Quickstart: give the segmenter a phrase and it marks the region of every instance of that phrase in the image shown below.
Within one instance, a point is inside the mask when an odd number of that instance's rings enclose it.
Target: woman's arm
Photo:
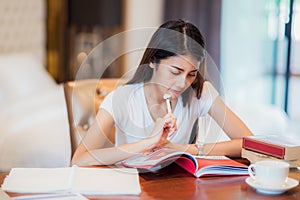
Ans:
[[[153,148],[160,139],[163,133],[164,127],[167,120],[161,118],[157,119],[153,130],[150,136],[137,142],[126,144],[116,147],[106,148],[102,148],[108,138],[108,135],[114,123],[112,116],[106,111],[104,109],[100,109],[98,112],[94,122],[76,150],[72,159],[72,164],[81,166],[100,165],[110,165],[130,157],[138,153],[144,152],[145,150]]]
[[[210,115],[231,139],[241,138],[245,136],[249,136],[253,134],[252,133],[242,120],[233,112],[232,113],[231,109],[226,106],[222,99],[218,96],[215,100],[209,112]]]
[[[220,142],[213,144],[207,144],[204,146],[203,153],[211,155],[224,155],[236,157],[239,157],[241,153],[242,143],[242,137],[247,136],[253,135],[252,133],[242,120],[233,112],[225,104],[222,99],[218,96],[215,100],[209,112],[210,115],[217,123],[230,138],[232,140],[224,142]]]
[[[218,96],[215,100],[209,112],[210,115],[231,139],[230,141],[212,143],[208,144],[204,144],[200,153],[204,155],[224,155],[234,157],[240,157],[241,153],[242,143],[242,137],[252,135],[251,131],[248,128],[237,115],[234,114],[224,103],[222,99]],[[168,147],[173,148],[179,151],[185,151],[195,155],[199,153],[196,144],[175,144],[171,142],[167,144]]]

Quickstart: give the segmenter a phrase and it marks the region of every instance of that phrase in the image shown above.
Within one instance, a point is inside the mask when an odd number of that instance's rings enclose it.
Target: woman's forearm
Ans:
[[[116,147],[97,149],[92,149],[90,150],[86,148],[84,144],[82,144],[77,148],[82,148],[77,150],[77,154],[75,153],[72,160],[72,165],[84,166],[99,165],[111,165],[128,158],[144,151],[152,147],[154,143],[154,142],[151,136],[149,138],[141,140],[137,142],[126,144]]]
[[[204,144],[202,155],[222,155],[232,157],[240,157],[241,155],[242,143],[242,139],[233,139],[229,141],[228,141],[212,143],[208,144]]]
[[[222,142],[210,143],[204,144],[202,149],[201,150],[201,155],[216,155],[220,156],[221,155],[233,157],[240,157],[241,155],[242,141],[242,139],[233,139],[233,140]],[[194,155],[198,155],[199,151],[197,145],[193,144],[178,144],[170,143],[166,146],[175,149],[178,151],[182,151],[187,152]]]

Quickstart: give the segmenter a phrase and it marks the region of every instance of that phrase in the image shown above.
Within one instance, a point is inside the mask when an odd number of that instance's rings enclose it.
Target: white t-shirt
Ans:
[[[155,123],[151,116],[147,106],[144,91],[144,83],[138,83],[136,84],[131,84],[120,86],[115,90],[106,96],[99,108],[104,109],[111,114],[115,122],[115,127],[116,131],[115,136],[115,145],[118,146],[122,144],[135,142],[147,137],[150,135]],[[177,132],[167,139],[175,143],[182,144],[187,144],[189,141],[194,122],[199,117],[207,114],[214,100],[219,94],[212,84],[206,81],[203,86],[202,94],[200,99],[195,98],[197,96],[193,96],[189,105],[183,106],[182,96],[180,96],[173,113],[177,119]]]

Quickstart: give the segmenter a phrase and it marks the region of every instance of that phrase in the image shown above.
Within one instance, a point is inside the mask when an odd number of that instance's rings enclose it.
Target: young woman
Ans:
[[[82,166],[93,165],[108,165],[113,164],[139,153],[146,153],[162,147],[169,147],[196,155],[200,154],[215,155],[240,156],[242,137],[252,135],[250,131],[245,125],[224,103],[211,83],[205,81],[203,73],[205,66],[205,59],[204,40],[199,30],[192,24],[179,19],[169,21],[161,25],[153,35],[145,51],[140,64],[131,80],[126,84],[119,87],[108,95],[101,105],[93,124],[77,149],[71,163]],[[232,140],[211,144],[189,144],[194,123],[200,116],[210,115],[222,128]],[[107,148],[103,147],[113,126],[115,126],[115,146]],[[171,106],[171,112],[167,112],[167,106],[164,97],[165,93],[170,96]]]

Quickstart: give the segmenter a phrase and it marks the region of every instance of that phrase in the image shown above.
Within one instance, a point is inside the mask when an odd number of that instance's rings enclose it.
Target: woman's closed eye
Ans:
[[[196,74],[196,72],[191,72],[193,73],[189,73],[188,76],[192,77],[196,77],[197,72]]]
[[[171,73],[174,75],[180,75],[182,72],[179,70],[171,70]]]
[[[171,73],[174,75],[180,75],[182,72],[183,71],[177,70],[171,70]],[[195,77],[197,73],[196,72],[192,72],[188,74],[188,76],[193,77]]]
[[[171,69],[170,70],[171,74],[175,75],[179,75],[185,72],[184,71],[184,70],[180,68],[175,66],[171,66]],[[197,70],[192,70],[194,71],[190,71],[187,75],[187,76],[192,77],[196,77],[197,74]]]

